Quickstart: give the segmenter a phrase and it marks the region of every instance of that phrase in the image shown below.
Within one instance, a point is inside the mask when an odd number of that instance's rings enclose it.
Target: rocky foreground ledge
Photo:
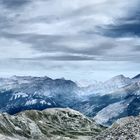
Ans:
[[[132,117],[127,117],[120,119],[114,123],[111,127],[100,133],[100,135],[95,138],[91,139],[94,140],[140,140],[140,116],[134,117],[130,116]]]
[[[67,108],[64,109],[60,108],[52,108],[54,109],[49,109],[42,111],[31,110],[29,111],[25,111],[12,116],[5,113],[4,114],[0,114],[0,140],[140,140],[140,116],[134,117],[128,117],[120,119],[116,122],[109,128],[105,129],[106,128],[95,123],[95,121],[85,116],[77,111]]]
[[[93,136],[94,137],[97,136],[100,132],[104,130],[104,127],[98,125],[91,119],[74,110],[68,108],[64,109],[60,108],[62,109],[52,108],[54,109],[48,109],[43,111],[39,111],[33,110],[22,112],[12,116],[7,114],[1,114],[0,117],[0,140],[51,140],[91,140]]]

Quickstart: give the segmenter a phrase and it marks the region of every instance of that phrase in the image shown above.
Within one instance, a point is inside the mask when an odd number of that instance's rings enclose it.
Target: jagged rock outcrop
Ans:
[[[4,138],[7,140],[15,139],[18,140],[27,140],[25,139],[31,140],[29,139],[36,140],[73,140],[77,139],[82,140],[88,140],[92,137],[98,135],[104,128],[101,126],[96,124],[93,120],[88,118],[80,113],[74,110],[68,108],[64,109],[60,108],[55,108],[53,109],[48,109],[43,111],[39,111],[33,110],[22,112],[16,115],[11,116],[5,113],[4,114],[0,114],[0,139]]]
[[[140,116],[134,117],[130,116],[132,117],[128,117],[117,120],[112,126],[104,131],[105,132],[100,133],[100,135],[95,138],[92,139],[95,140],[140,140]]]

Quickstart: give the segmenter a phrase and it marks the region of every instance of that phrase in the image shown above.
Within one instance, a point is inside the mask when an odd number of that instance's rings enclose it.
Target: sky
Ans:
[[[102,81],[106,80],[116,75],[123,74],[132,77],[140,73],[140,4],[140,0],[66,0],[0,0],[0,72],[0,76],[24,75],[41,76],[45,75],[54,78],[59,78],[64,77],[76,81],[84,80],[91,81],[97,80]]]

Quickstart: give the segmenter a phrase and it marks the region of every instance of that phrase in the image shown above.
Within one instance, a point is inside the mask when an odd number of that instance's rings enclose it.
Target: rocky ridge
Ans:
[[[33,110],[22,112],[18,114],[14,115],[8,115],[7,113],[1,114],[0,115],[0,139],[4,138],[7,140],[36,140],[85,140],[89,140],[97,135],[105,128],[101,126],[96,124],[93,120],[83,115],[77,111],[68,108],[64,109],[60,108],[55,108],[53,109],[48,109],[43,111],[39,111]]]
[[[122,118],[116,121],[112,126],[101,133],[100,134],[100,135],[95,138],[92,139],[95,140],[140,140],[140,115],[136,117],[131,116],[129,117]]]

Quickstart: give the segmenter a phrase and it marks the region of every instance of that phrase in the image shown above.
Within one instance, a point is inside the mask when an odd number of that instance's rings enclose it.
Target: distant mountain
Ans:
[[[116,120],[120,118],[133,115],[134,116],[135,116],[139,115],[140,111],[140,82],[138,82],[122,88],[117,91],[113,92],[115,93],[110,94],[110,97],[114,98],[114,102],[111,103],[111,99],[109,104],[98,112],[94,118],[96,121],[97,122],[101,124],[111,124]]]
[[[108,94],[118,89],[128,85],[131,84],[132,84],[132,80],[129,78],[122,75],[117,75],[119,76],[116,76],[104,82],[100,82],[98,83],[97,81],[97,84],[91,85],[88,87],[86,89],[89,94],[93,94],[94,93],[102,95]]]
[[[15,76],[13,77],[0,79],[0,111],[3,112],[7,112],[11,114],[14,114],[19,112],[23,110],[32,109],[36,109],[41,110],[46,108],[61,107],[66,107],[71,106],[71,104],[75,102],[78,95],[77,94],[78,87],[77,86],[73,81],[62,79],[56,79],[54,80],[50,78],[46,77],[32,77],[28,76],[22,77]]]
[[[74,107],[74,109],[78,110],[88,116],[93,117],[96,121],[98,123],[106,125],[110,125],[115,121],[120,118],[133,115],[133,116],[137,116],[140,112],[140,80],[134,81],[136,80],[132,79],[120,75],[115,77],[101,84],[103,85],[99,88],[103,90],[95,90],[95,88],[94,87],[91,91],[90,89],[90,95],[88,92],[88,96],[84,96],[85,98],[79,104],[75,104]]]
[[[116,76],[105,82],[104,83],[105,88],[106,87],[110,87],[110,89],[114,89],[112,90],[123,87],[132,83],[131,79],[127,77],[126,77],[123,75],[119,75],[117,76]]]
[[[11,140],[88,140],[97,135],[105,128],[99,125],[98,125],[91,119],[74,110],[68,108],[64,109],[60,108],[55,108],[53,109],[48,109],[43,111],[39,111],[33,110],[22,112],[13,116],[3,113],[5,114],[0,114],[0,139]]]

